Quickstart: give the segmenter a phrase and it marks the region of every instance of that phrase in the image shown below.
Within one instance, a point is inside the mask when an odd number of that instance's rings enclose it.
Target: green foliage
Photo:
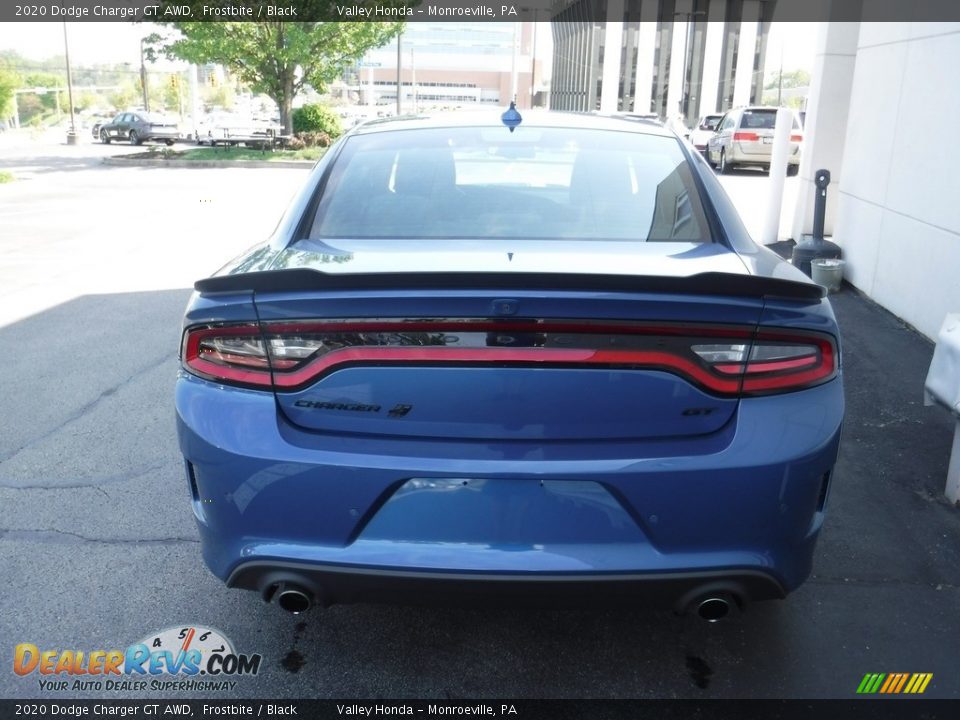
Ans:
[[[133,82],[128,80],[121,85],[120,88],[112,92],[108,96],[108,100],[116,112],[122,111],[129,107],[140,104],[142,96],[138,88]]]
[[[291,131],[292,99],[308,84],[319,92],[348,66],[358,60],[370,49],[386,44],[402,30],[402,23],[384,22],[218,22],[166,22],[180,32],[179,37],[165,38],[156,34],[148,38],[153,50],[196,64],[215,63],[224,65],[255,92],[266,94],[277,103],[285,130]],[[332,13],[334,2],[316,1],[315,6],[329,5]]]
[[[811,80],[810,73],[802,69],[791,71],[783,72],[783,88],[809,87]],[[779,87],[780,73],[776,72],[771,75],[770,79],[764,87],[765,90],[775,90]]]
[[[33,94],[21,94],[17,100],[18,111],[21,124],[28,124],[39,125],[46,110],[37,95]]]
[[[342,135],[342,125],[339,115],[326,106],[318,104],[307,104],[293,112],[293,129],[294,133],[317,132],[322,132],[334,139]]]
[[[4,62],[0,61],[0,117],[5,117],[12,114],[14,94],[19,85],[19,78],[15,72]]]
[[[39,72],[41,73],[31,73],[25,76],[23,83],[25,88],[45,88],[51,91],[37,96],[42,106],[48,110],[54,110],[57,106],[58,99],[56,95],[61,94],[61,108],[67,108],[68,102],[65,97],[66,93],[59,93],[55,90],[59,88],[66,88],[66,79],[52,73]]]
[[[214,108],[222,110],[230,110],[234,107],[235,95],[233,87],[229,84],[225,83],[214,87],[204,87],[201,91],[201,95],[205,109],[210,112]]]
[[[294,135],[290,142],[296,141],[299,147],[313,147],[328,148],[332,141],[330,135],[322,131],[308,131],[306,132],[299,132]]]

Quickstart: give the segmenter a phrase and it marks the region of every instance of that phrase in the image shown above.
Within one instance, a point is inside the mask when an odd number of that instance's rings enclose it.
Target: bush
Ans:
[[[334,139],[343,133],[340,117],[335,112],[323,105],[315,104],[309,104],[295,110],[293,114],[293,131],[297,133],[318,132],[326,133],[329,139]]]
[[[294,136],[287,141],[286,145],[286,149],[293,150],[301,150],[305,148],[305,144],[303,140],[298,136]]]
[[[299,132],[294,135],[294,139],[298,140],[305,147],[316,147],[327,148],[331,143],[331,139],[327,132]]]

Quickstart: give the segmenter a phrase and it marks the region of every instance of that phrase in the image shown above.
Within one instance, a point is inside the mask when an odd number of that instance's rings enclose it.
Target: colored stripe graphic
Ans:
[[[863,677],[856,690],[856,694],[923,694],[933,677],[933,673],[867,673]]]

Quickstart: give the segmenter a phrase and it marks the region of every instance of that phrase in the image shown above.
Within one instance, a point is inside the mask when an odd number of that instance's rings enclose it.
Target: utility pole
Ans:
[[[402,78],[401,74],[402,60],[402,34],[397,34],[397,64],[396,87],[396,114],[399,116],[402,112]]]
[[[67,145],[76,144],[77,140],[74,112],[74,105],[72,89],[72,79],[67,32],[67,23],[63,22],[65,57],[67,79],[68,99],[70,107],[70,129],[67,135]]]
[[[148,94],[148,90],[144,57],[144,39],[141,37],[140,44],[140,58],[141,62],[140,69],[144,110],[148,113],[150,111]]]

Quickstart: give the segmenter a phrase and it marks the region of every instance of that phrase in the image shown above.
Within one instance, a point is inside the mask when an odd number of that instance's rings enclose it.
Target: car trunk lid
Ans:
[[[303,245],[283,252],[269,264],[303,269],[224,275],[197,284],[203,292],[227,291],[232,285],[254,289],[263,346],[267,347],[279,412],[296,426],[321,432],[483,441],[524,440],[536,442],[679,437],[715,432],[731,419],[738,401],[742,367],[723,358],[749,345],[767,294],[820,296],[816,286],[749,276],[737,255],[716,245],[598,243],[593,253],[572,255],[547,242],[518,244],[490,243],[448,251],[400,244],[372,252],[361,243],[338,243],[338,248]]]

